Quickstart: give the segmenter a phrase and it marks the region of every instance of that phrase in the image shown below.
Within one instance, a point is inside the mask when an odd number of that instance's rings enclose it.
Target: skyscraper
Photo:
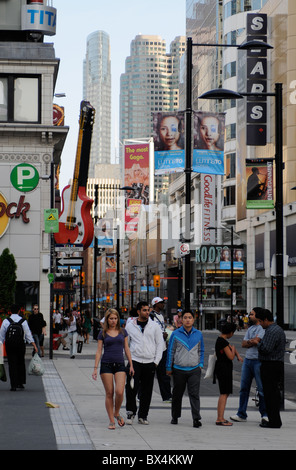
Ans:
[[[152,137],[152,113],[159,111],[164,112],[177,111],[179,107],[179,80],[180,60],[185,51],[186,43],[185,37],[178,35],[170,45],[170,53],[166,52],[166,42],[159,35],[137,35],[131,43],[130,55],[126,59],[125,72],[121,75],[120,88],[120,140]],[[168,184],[168,176],[160,176],[155,181],[156,198],[159,190],[166,191]]]
[[[111,161],[111,70],[110,47],[109,35],[103,31],[96,31],[87,36],[87,42],[86,55],[83,66],[83,98],[91,103],[96,110],[90,157],[89,170],[89,177],[95,177],[95,164],[109,164]]]
[[[179,105],[179,93],[178,89],[179,79],[179,61],[180,57],[185,51],[185,37],[178,37],[172,42],[170,54],[166,52],[166,43],[160,36],[150,35],[137,35],[135,39],[131,42],[131,54],[126,59],[125,73],[121,74],[120,89],[120,140],[144,137],[150,137],[152,134],[152,112],[157,111],[170,111],[177,110]]]

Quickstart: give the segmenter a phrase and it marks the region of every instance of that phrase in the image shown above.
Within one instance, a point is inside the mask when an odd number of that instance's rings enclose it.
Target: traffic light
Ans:
[[[160,286],[160,275],[154,275],[153,277],[154,287],[159,288]]]
[[[181,308],[181,300],[178,300],[177,303],[177,307]]]

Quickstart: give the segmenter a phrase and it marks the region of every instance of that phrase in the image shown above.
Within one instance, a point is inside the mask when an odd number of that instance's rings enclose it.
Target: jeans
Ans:
[[[70,341],[70,356],[75,356],[77,351],[77,331],[71,331],[73,332],[68,332],[68,336]]]
[[[38,350],[38,354],[41,358],[41,353],[40,344],[42,341],[43,334],[40,335],[36,334],[32,334],[34,341]],[[33,356],[34,352],[34,350],[32,354]]]
[[[247,418],[247,409],[250,390],[253,378],[255,378],[256,383],[259,397],[259,411],[262,418],[267,416],[264,398],[263,389],[260,372],[261,362],[256,359],[249,359],[245,358],[243,363],[241,377],[241,381],[240,396],[239,407],[237,415],[245,419]]]

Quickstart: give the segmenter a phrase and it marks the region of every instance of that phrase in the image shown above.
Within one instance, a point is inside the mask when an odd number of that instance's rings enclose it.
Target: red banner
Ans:
[[[126,203],[125,226],[125,230],[128,232],[137,232],[138,220],[141,204],[148,205],[149,203],[149,144],[147,143],[140,144],[125,145],[125,177],[124,184],[132,189],[126,191]]]

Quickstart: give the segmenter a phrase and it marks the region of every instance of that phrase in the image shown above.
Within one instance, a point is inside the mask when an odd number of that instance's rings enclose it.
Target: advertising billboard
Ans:
[[[149,159],[150,147],[149,143],[144,143],[140,144],[124,145],[124,160],[125,164],[124,179],[124,185],[133,189],[126,190],[125,232],[136,232],[138,225],[138,216],[140,211],[141,205],[148,205],[149,203],[150,192],[149,173]]]

